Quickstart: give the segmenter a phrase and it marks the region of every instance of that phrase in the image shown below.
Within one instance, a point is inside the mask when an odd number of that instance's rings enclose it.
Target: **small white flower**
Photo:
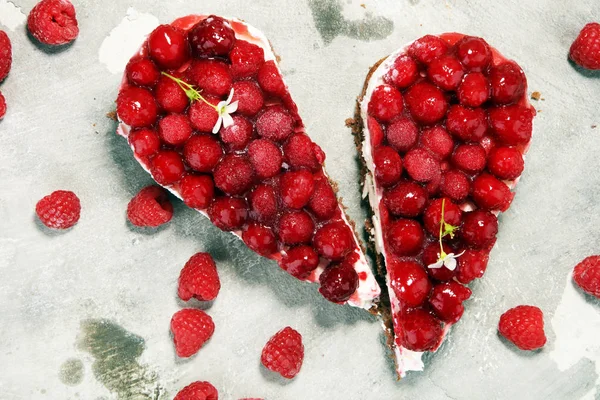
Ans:
[[[441,255],[436,263],[428,265],[428,268],[434,269],[438,269],[444,267],[445,267],[451,271],[453,271],[456,269],[457,263],[456,259],[465,253],[465,250],[459,254],[455,255],[453,253],[447,254],[443,253]]]
[[[215,108],[219,116],[217,121],[214,126],[212,131],[213,135],[218,133],[222,125],[226,128],[233,124],[233,120],[230,114],[236,112],[238,107],[238,101],[231,103],[234,94],[234,90],[232,88],[226,101],[219,102]]]

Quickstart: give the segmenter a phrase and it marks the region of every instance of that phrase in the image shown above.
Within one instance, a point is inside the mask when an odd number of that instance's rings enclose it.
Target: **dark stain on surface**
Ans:
[[[79,384],[83,381],[84,373],[84,366],[82,361],[78,359],[72,358],[68,359],[61,365],[59,373],[59,378],[64,385],[71,386],[75,386]]]

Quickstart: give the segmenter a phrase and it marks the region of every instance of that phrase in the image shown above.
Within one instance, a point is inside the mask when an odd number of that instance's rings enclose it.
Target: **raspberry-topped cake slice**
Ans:
[[[369,73],[358,105],[355,129],[366,168],[365,191],[372,209],[373,241],[377,252],[383,256],[391,309],[389,334],[397,363],[397,373],[403,377],[408,370],[423,370],[422,353],[438,349],[451,326],[461,318],[464,310],[463,302],[472,295],[466,284],[483,275],[498,231],[497,215],[508,209],[513,198],[512,192],[524,168],[523,157],[529,146],[535,112],[526,99],[527,82],[522,69],[513,61],[507,60],[480,38],[451,33],[438,36],[427,35],[378,62]]]
[[[136,158],[158,183],[208,218],[218,227],[239,237],[255,252],[278,262],[284,270],[301,280],[319,283],[322,295],[332,302],[349,304],[369,309],[380,295],[380,289],[366,260],[352,226],[344,212],[324,168],[325,153],[308,136],[297,108],[281,75],[275,55],[263,33],[239,20],[191,15],[156,28],[127,66],[117,99],[118,133],[127,138]]]

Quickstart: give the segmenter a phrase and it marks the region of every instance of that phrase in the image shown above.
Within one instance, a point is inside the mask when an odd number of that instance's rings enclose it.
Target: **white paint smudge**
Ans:
[[[123,19],[120,24],[116,26],[104,40],[101,45],[99,51],[99,61],[104,64],[111,73],[115,74],[122,73],[127,63],[140,47],[146,37],[159,23],[158,19],[153,15],[145,13],[140,13],[131,7],[127,10],[127,14]]]
[[[24,24],[26,20],[26,15],[22,11],[20,7],[16,6],[13,2],[6,0],[0,0],[0,24],[5,26],[12,31],[14,31],[20,26]]]
[[[557,363],[559,370],[564,371],[569,369],[584,357],[595,362],[597,377],[596,386],[600,385],[600,340],[600,308],[586,300],[585,295],[576,288],[571,274],[569,274],[561,301],[557,308],[551,323],[556,336],[554,349],[550,352],[550,357]],[[595,398],[596,391],[593,387],[581,400],[591,400]]]

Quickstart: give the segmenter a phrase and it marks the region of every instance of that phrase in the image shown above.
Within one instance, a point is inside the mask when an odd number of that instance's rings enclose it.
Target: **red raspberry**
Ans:
[[[436,285],[433,289],[429,302],[435,314],[443,321],[447,323],[455,323],[462,317],[464,310],[463,301],[469,299],[472,293],[470,289],[456,282],[449,282]]]
[[[441,181],[441,170],[439,169],[437,170],[436,170],[434,175],[430,181],[425,184],[425,188],[427,192],[430,197],[436,197],[439,192]],[[445,168],[447,167],[446,165]]]
[[[241,81],[233,83],[233,87],[234,95],[232,99],[232,102],[238,101],[238,106],[237,113],[250,117],[254,116],[263,108],[264,102],[263,94],[259,86],[252,81]]]
[[[500,179],[513,180],[520,176],[524,168],[524,162],[522,154],[519,150],[513,147],[496,147],[489,153],[487,166],[491,173]]]
[[[215,262],[209,253],[203,253],[199,252],[192,256],[186,263],[180,273],[178,289],[178,296],[184,301],[189,301],[192,297],[202,301],[213,301],[217,296],[221,286]]]
[[[168,144],[175,146],[185,143],[192,135],[192,128],[189,120],[186,115],[178,114],[171,114],[166,116],[159,121],[158,131],[162,140]]]
[[[442,217],[442,203],[444,207],[444,221],[449,224],[458,227],[461,225],[462,216],[462,212],[459,207],[448,198],[439,198],[432,201],[426,209],[424,213],[423,221],[425,229],[434,237],[439,237],[440,225]]]
[[[275,176],[280,173],[283,161],[283,157],[280,148],[270,141],[265,139],[259,139],[251,142],[248,148],[248,156],[258,178],[265,179]]]
[[[188,115],[193,127],[200,132],[208,133],[212,131],[218,119],[218,114],[214,108],[202,101],[195,101],[189,106]],[[208,95],[205,98],[208,102],[214,105],[218,104],[221,98]]]
[[[280,197],[282,202],[287,208],[300,209],[307,205],[314,191],[314,182],[313,175],[304,169],[299,171],[292,171],[283,174],[280,179]]]
[[[462,256],[458,258],[457,277],[458,281],[464,284],[467,284],[471,282],[475,279],[481,278],[485,272],[489,258],[489,253],[485,250],[480,251],[467,249]]]
[[[530,141],[532,133],[532,124],[534,113],[530,108],[517,105],[503,107],[493,108],[489,110],[489,117],[491,126],[500,141],[507,145],[513,145],[526,144]]]
[[[36,213],[40,221],[47,227],[55,229],[66,229],[70,228],[76,224],[80,217],[81,208],[80,201],[76,194],[70,191],[58,190],[42,198],[36,205]]]
[[[246,203],[243,199],[227,197],[218,197],[212,202],[207,211],[209,217],[213,224],[223,231],[231,231],[239,229],[246,223],[248,216],[248,208]]]
[[[432,287],[431,283],[425,270],[420,264],[412,261],[395,261],[391,264],[389,272],[391,277],[391,287],[403,306],[412,307],[419,307],[428,297]]]
[[[569,56],[576,64],[584,68],[592,70],[600,70],[600,24],[595,22],[586,24],[577,37],[571,46]]]
[[[162,76],[159,80],[154,90],[155,97],[158,104],[164,111],[172,113],[181,113],[185,111],[189,104],[189,99],[185,93],[176,82],[169,78]],[[208,131],[212,131],[212,126],[211,126]]]
[[[522,350],[536,350],[544,346],[546,342],[546,338],[544,328],[543,313],[538,307],[525,305],[521,305],[507,311],[501,316],[498,327],[499,333]]]
[[[398,182],[402,173],[402,160],[399,154],[395,150],[390,147],[382,146],[375,150],[374,158],[375,172],[376,178],[378,183],[383,186],[391,186]]]
[[[158,186],[148,186],[144,188],[130,200],[127,209],[127,216],[129,221],[134,225],[140,227],[157,227],[171,221],[173,214],[173,207],[170,202],[166,191]]]
[[[211,15],[191,28],[188,34],[189,41],[193,52],[196,56],[201,57],[227,56],[233,47],[236,40],[234,31],[229,22],[222,18],[214,15]]]
[[[324,161],[324,155],[320,147],[311,140],[307,135],[300,133],[291,136],[283,146],[284,156],[286,162],[294,169],[306,168],[314,172],[320,169],[321,165]]]
[[[219,142],[211,135],[193,135],[186,143],[183,150],[184,159],[189,166],[193,169],[200,172],[211,172],[223,155],[223,150]]]
[[[264,347],[261,356],[261,363],[268,369],[279,374],[284,378],[291,379],[297,375],[301,368],[304,357],[304,347],[300,333],[290,327],[285,327],[270,338]]]
[[[208,382],[196,381],[185,387],[180,391],[177,394],[173,400],[218,400],[218,393],[215,387]]]
[[[372,147],[374,148],[380,146],[383,141],[384,137],[383,129],[377,120],[373,117],[367,115],[367,129],[368,129]]]
[[[393,188],[384,191],[383,197],[383,201],[391,214],[398,216],[413,218],[419,216],[423,211],[428,199],[428,195],[425,189],[417,183],[411,182],[401,182]]]
[[[481,72],[472,72],[465,75],[457,90],[458,97],[461,104],[470,107],[479,107],[489,99],[490,95],[490,85],[488,79]]]
[[[337,303],[342,303],[347,301],[357,290],[359,283],[358,275],[352,265],[346,262],[343,262],[338,265],[328,266],[319,277],[320,286],[319,291],[327,300]]]
[[[393,222],[388,226],[387,239],[388,243],[393,253],[399,256],[412,256],[418,254],[421,250],[425,236],[422,228],[420,224],[414,220],[400,219]]]
[[[232,195],[239,195],[245,193],[252,185],[254,178],[254,173],[251,162],[243,155],[226,155],[215,168],[214,173],[214,178],[215,186],[227,194]]]
[[[272,229],[257,223],[251,223],[243,230],[242,237],[247,246],[254,251],[264,256],[269,256],[277,251],[277,241]]]
[[[465,107],[461,105],[454,105],[450,107],[447,115],[446,126],[448,132],[464,142],[479,142],[485,134],[488,127],[487,116],[483,109],[479,108],[474,109]]]
[[[209,340],[213,335],[215,326],[211,317],[202,310],[187,308],[179,311],[174,314],[171,320],[171,331],[173,335],[173,339],[177,356],[183,358],[190,357],[198,352],[205,342]]]
[[[335,193],[326,178],[315,180],[315,185],[313,193],[308,205],[309,208],[317,219],[326,220],[332,217],[338,208],[338,202]]]
[[[400,153],[404,153],[413,148],[417,141],[419,134],[419,130],[413,121],[407,118],[402,118],[390,124],[387,129],[386,137],[388,144]]]
[[[254,218],[262,222],[272,222],[276,216],[278,211],[278,206],[277,197],[274,189],[270,185],[260,184],[249,194],[249,200],[253,218]]]
[[[185,167],[180,155],[177,152],[168,150],[161,150],[151,159],[151,172],[154,179],[161,185],[167,185],[175,183],[181,179],[185,171]]]
[[[207,208],[212,201],[214,196],[214,184],[212,178],[207,175],[187,175],[181,180],[180,185],[181,195],[186,205],[192,208],[201,209]]]
[[[389,85],[384,84],[376,88],[373,92],[368,105],[368,113],[380,121],[384,122],[388,122],[390,121],[402,113],[403,109],[403,99],[400,91]]]
[[[438,242],[432,242],[424,247],[421,257],[423,264],[427,266],[425,269],[430,277],[436,281],[443,282],[451,281],[456,274],[456,272],[444,267],[440,268],[429,268],[428,266],[436,263],[440,257],[440,246]],[[455,250],[446,243],[443,243],[443,249],[446,254],[452,253],[457,254]]]
[[[191,66],[188,72],[190,79],[202,92],[209,95],[222,96],[228,95],[232,87],[233,81],[227,64],[223,62],[215,60],[200,60],[194,62]]]
[[[458,146],[455,150],[452,156],[452,162],[456,167],[469,174],[473,174],[481,171],[485,168],[486,162],[486,153],[482,146],[478,144],[464,144]]]
[[[430,35],[426,35],[414,42],[409,48],[408,53],[422,63],[428,64],[437,58],[447,53],[448,51],[448,46],[444,40],[436,36]]]
[[[281,241],[286,244],[298,244],[311,242],[310,241],[313,235],[314,227],[314,223],[310,216],[304,211],[288,211],[290,212],[283,213],[280,218],[278,224],[278,231]]]
[[[287,89],[282,77],[277,66],[273,60],[269,60],[264,63],[260,68],[258,72],[257,79],[258,83],[262,89],[262,90],[271,95],[282,97],[286,95]]]
[[[301,280],[305,279],[316,269],[319,264],[319,256],[313,248],[309,246],[302,245],[296,247],[290,248],[280,263],[281,268],[283,269],[293,276]]]
[[[497,104],[510,104],[518,101],[524,94],[527,85],[524,73],[518,65],[512,61],[510,62],[506,62],[490,69],[489,76],[491,87],[491,99]]]
[[[463,240],[467,245],[477,249],[485,248],[494,242],[498,229],[498,222],[496,216],[488,211],[480,210],[476,210],[471,212],[465,213],[463,220],[463,225],[460,231],[460,234]]]
[[[150,57],[162,68],[171,69],[177,69],[185,63],[190,57],[189,44],[185,33],[181,30],[170,25],[160,25],[149,35],[148,42],[148,49]]]
[[[258,46],[245,41],[237,40],[229,55],[231,62],[231,70],[232,74],[235,79],[246,78],[255,76],[264,62],[264,52],[262,48]]]
[[[458,170],[450,170],[442,174],[441,188],[440,188],[443,195],[454,201],[459,202],[465,199],[469,195],[470,189],[470,181],[466,175]]]
[[[227,144],[229,149],[234,150],[243,150],[251,139],[253,131],[252,123],[249,120],[242,116],[233,114],[232,118],[233,120],[233,124],[227,127],[222,127],[219,132],[222,141]]]
[[[389,84],[394,85],[396,88],[401,89],[407,88],[415,82],[418,76],[419,71],[417,63],[409,56],[400,56],[394,61],[394,65],[384,77],[384,81]]]
[[[160,74],[157,68],[151,60],[147,58],[139,58],[130,61],[126,67],[126,72],[129,82],[136,85],[152,87],[156,84],[160,76]]]
[[[79,31],[75,8],[68,0],[42,0],[31,10],[27,20],[27,25],[30,32],[36,39],[42,43],[49,45],[61,45],[66,44],[74,40],[78,35]]]
[[[433,156],[440,160],[447,158],[451,154],[454,147],[454,142],[450,134],[441,126],[437,126],[423,130],[420,138],[422,146],[431,152]]]
[[[484,173],[475,178],[472,184],[473,189],[472,196],[478,207],[488,210],[493,210],[506,211],[510,205],[513,196],[510,189],[507,185],[490,174]]]
[[[492,53],[490,48],[486,41],[477,37],[464,36],[456,45],[457,56],[460,61],[467,70],[481,71],[485,70],[492,60]]]
[[[124,123],[133,127],[144,127],[152,125],[156,121],[158,114],[158,108],[152,94],[146,89],[134,87],[129,87],[120,92],[117,99],[117,113],[119,117]]]
[[[443,333],[441,323],[438,319],[422,309],[416,309],[399,316],[399,322],[401,329],[401,335],[397,338],[398,344],[412,351],[426,351],[434,349],[442,339]]]
[[[4,80],[8,74],[11,68],[12,62],[12,47],[11,42],[8,36],[4,31],[0,30],[0,82]]]
[[[7,107],[4,95],[0,92],[0,119],[1,121],[4,117],[6,113]]]
[[[404,167],[411,178],[419,182],[428,182],[435,178],[440,172],[440,166],[437,160],[436,160],[426,150],[419,148],[415,148],[407,153],[404,158]]]
[[[454,56],[446,55],[438,58],[429,63],[427,74],[430,80],[439,87],[447,91],[455,90],[460,84],[464,74],[463,68],[460,62]]]
[[[293,119],[287,111],[283,107],[276,105],[267,108],[263,113],[259,115],[256,121],[256,128],[258,135],[263,138],[279,142],[283,141],[289,137],[292,133],[294,128],[294,123]]]
[[[160,148],[161,143],[159,138],[155,131],[149,129],[144,128],[132,131],[129,135],[129,142],[133,147],[136,155],[142,157],[149,156],[155,154]]]
[[[573,271],[573,279],[582,290],[591,295],[600,298],[600,256],[591,256],[584,259],[583,261],[576,265]]]
[[[405,96],[406,105],[411,114],[416,121],[429,125],[435,123],[444,117],[448,108],[448,103],[443,92],[435,86],[426,82],[420,82],[415,84],[406,91]]]
[[[314,235],[313,242],[315,248],[320,256],[332,261],[339,261],[343,259],[346,254],[352,250],[354,244],[352,233],[345,223],[337,221],[325,225],[318,229]]]

